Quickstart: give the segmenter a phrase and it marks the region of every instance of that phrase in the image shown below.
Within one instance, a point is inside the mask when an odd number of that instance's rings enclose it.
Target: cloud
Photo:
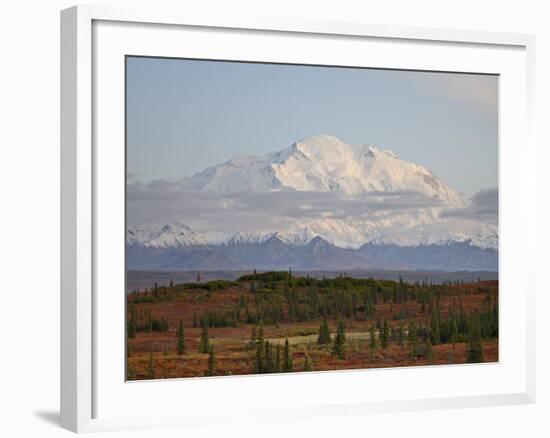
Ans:
[[[255,231],[279,230],[297,222],[323,218],[342,219],[375,219],[383,215],[398,215],[431,208],[442,208],[441,201],[435,198],[429,198],[419,193],[411,191],[389,192],[373,192],[360,197],[346,198],[334,193],[290,191],[255,193],[222,194],[199,191],[182,191],[177,188],[177,183],[169,181],[156,181],[146,185],[137,183],[128,185],[127,195],[129,224],[133,225],[142,224],[164,224],[176,220],[182,221],[196,230]]]
[[[470,199],[470,203],[467,208],[457,209],[447,209],[442,212],[441,217],[446,218],[452,218],[452,217],[469,219],[496,224],[498,223],[498,208],[499,198],[498,189],[494,188],[482,190],[473,195]]]

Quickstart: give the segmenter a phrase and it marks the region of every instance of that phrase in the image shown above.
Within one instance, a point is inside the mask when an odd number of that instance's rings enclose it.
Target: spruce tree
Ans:
[[[431,320],[431,327],[430,331],[431,343],[434,345],[441,343],[441,338],[440,323],[439,312],[437,307],[432,308]]]
[[[273,372],[273,366],[274,368],[273,360],[272,347],[270,342],[268,341],[264,341],[264,361],[263,372],[265,373],[269,373]]]
[[[147,372],[147,377],[150,379],[154,379],[155,377],[154,365],[153,358],[153,349],[151,344],[149,355],[148,365]]]
[[[398,332],[398,344],[401,348],[403,346],[404,340],[404,329],[403,324],[404,323],[400,322]]]
[[[180,319],[177,334],[177,355],[181,355],[185,353],[185,352],[184,330],[183,323]]]
[[[371,361],[374,357],[374,351],[376,350],[377,346],[376,338],[375,327],[371,325],[369,329],[369,339],[370,337],[369,343],[369,347],[371,355]]]
[[[389,334],[389,330],[388,321],[385,319],[383,324],[381,340],[381,346],[383,349],[387,348],[388,344]]]
[[[133,302],[131,305],[130,314],[130,318],[127,325],[128,334],[128,338],[130,339],[135,338],[137,330],[137,315],[135,305]]]
[[[287,337],[285,340],[284,352],[283,367],[283,372],[292,372],[293,368],[292,358],[291,356],[289,342]]]
[[[206,315],[206,313],[201,320],[201,334],[199,344],[199,353],[201,353],[205,354],[209,352],[209,346],[208,323],[208,319]]]
[[[493,336],[497,338],[498,338],[499,334],[499,329],[498,310],[498,302],[493,305],[492,319],[493,323]]]
[[[211,344],[209,347],[208,355],[209,353],[208,362],[208,367],[206,372],[206,376],[215,376],[216,374],[216,361],[213,347]]]
[[[453,346],[453,350],[455,347],[455,345],[458,339],[458,327],[457,322],[455,318],[451,318],[453,319],[450,321],[449,330],[449,341]]]
[[[256,340],[256,344],[263,344],[264,340],[264,332],[263,325],[260,325],[257,331]]]
[[[484,361],[483,354],[481,342],[481,331],[479,315],[476,313],[470,318],[470,322],[468,330],[468,353],[466,363],[478,363]]]
[[[408,326],[408,345],[410,349],[410,354],[413,359],[417,357],[418,338],[417,329],[415,324],[414,321],[411,321]]]
[[[256,343],[255,366],[255,373],[261,373],[265,372],[265,352],[264,339],[263,328],[264,327],[260,326],[258,332]]]
[[[334,338],[333,355],[339,359],[345,359],[345,344],[346,340],[343,320],[339,320],[338,326],[336,334]]]
[[[424,348],[424,352],[425,356],[428,360],[431,363],[433,360],[434,355],[433,352],[432,344],[429,338],[425,342]]]
[[[256,326],[253,326],[251,334],[251,336],[249,344],[250,348],[254,348],[256,344],[257,333],[256,330]]]
[[[319,345],[329,344],[331,342],[331,338],[330,331],[326,318],[323,318],[322,322],[320,323],[319,334],[317,341]]]
[[[274,363],[273,372],[277,373],[281,372],[281,362],[280,349],[280,345],[278,344],[277,343],[275,356]]]

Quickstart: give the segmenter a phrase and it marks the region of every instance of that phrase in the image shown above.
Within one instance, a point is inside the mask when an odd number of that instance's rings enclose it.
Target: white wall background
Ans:
[[[3,2],[0,12],[0,247],[0,434],[7,437],[44,437],[70,435],[58,428],[59,370],[59,10],[73,5],[72,1],[59,0]],[[550,33],[549,16],[545,1],[462,0],[458,1],[424,0],[351,1],[291,0],[264,1],[242,0],[222,1],[199,0],[116,1],[92,1],[97,4],[142,5],[164,7],[195,7],[200,10],[233,13],[240,11],[257,14],[335,20],[533,33],[537,35],[537,106],[539,202],[538,291],[538,401],[536,405],[339,418],[331,418],[269,424],[248,424],[221,428],[211,427],[181,431],[172,430],[112,433],[108,436],[257,436],[369,436],[478,437],[550,436],[548,416],[550,411],[549,322],[550,302],[546,286],[542,284],[549,258],[542,248],[549,248],[549,163]],[[522,145],[517,145],[517,153],[522,154]]]

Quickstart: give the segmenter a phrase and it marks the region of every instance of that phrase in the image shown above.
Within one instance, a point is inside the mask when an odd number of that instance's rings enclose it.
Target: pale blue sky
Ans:
[[[145,182],[156,179],[180,178],[228,160],[236,154],[263,155],[283,148],[302,138],[322,134],[332,134],[349,143],[360,144],[370,143],[393,151],[405,159],[424,165],[455,188],[469,195],[483,188],[498,187],[498,80],[497,76],[262,64],[133,57],[127,59],[127,167],[132,179]]]

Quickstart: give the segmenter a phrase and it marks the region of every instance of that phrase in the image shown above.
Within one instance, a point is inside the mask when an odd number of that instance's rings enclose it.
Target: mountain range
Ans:
[[[181,204],[182,218],[159,225],[135,225],[127,227],[127,264],[129,269],[212,270],[272,269],[331,270],[378,268],[397,269],[498,270],[498,220],[481,220],[471,215],[480,210],[475,197],[470,198],[456,190],[423,166],[403,160],[394,153],[371,145],[358,146],[346,143],[333,136],[323,135],[298,141],[288,147],[264,156],[237,155],[228,161],[179,180],[163,182],[163,189],[182,197],[174,203]],[[214,203],[213,214],[208,210],[188,219],[194,224],[189,224],[185,218],[187,199],[198,199],[197,204]],[[151,190],[149,185],[131,189],[137,192]],[[233,218],[220,226],[219,217]]]

